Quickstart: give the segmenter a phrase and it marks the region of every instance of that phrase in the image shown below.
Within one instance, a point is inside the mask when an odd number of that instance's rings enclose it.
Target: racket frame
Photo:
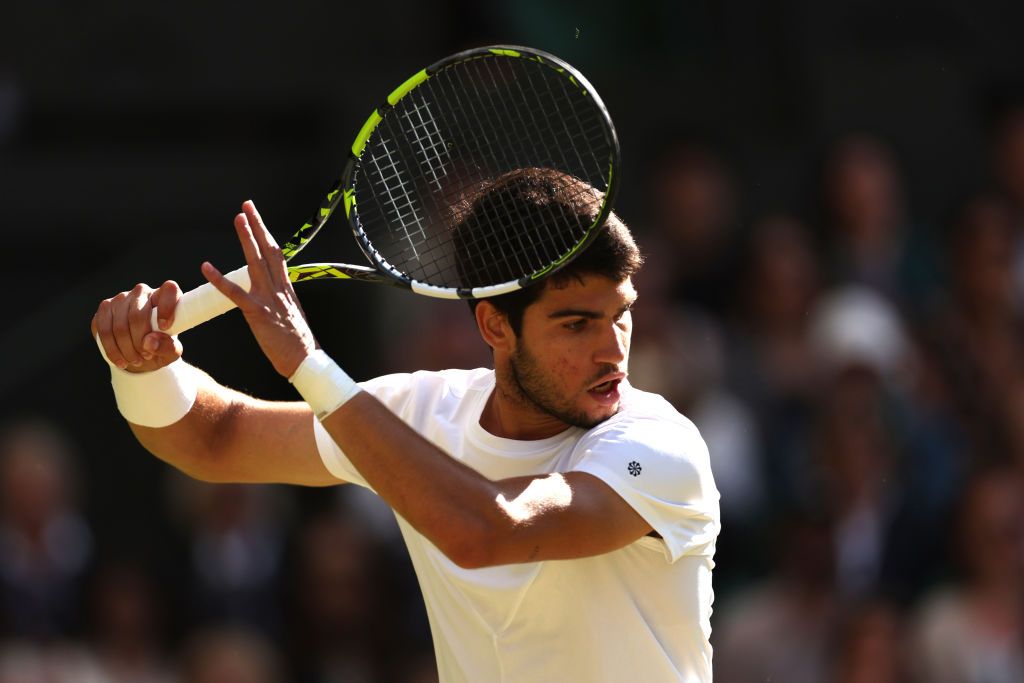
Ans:
[[[411,290],[418,294],[447,299],[471,299],[491,297],[519,290],[552,274],[566,265],[595,238],[611,211],[619,185],[620,148],[617,135],[606,106],[588,80],[576,69],[562,59],[541,50],[515,45],[495,45],[466,50],[441,59],[413,75],[391,92],[384,103],[374,110],[362,127],[353,144],[341,177],[333,191],[340,189],[341,197],[328,194],[329,211],[324,215],[325,206],[321,207],[320,214],[324,217],[321,226],[342,199],[345,212],[357,243],[366,257],[377,268],[365,270],[383,275],[389,284]],[[410,277],[387,262],[372,245],[359,221],[355,190],[356,178],[361,166],[361,155],[374,132],[390,111],[406,96],[434,75],[463,62],[497,56],[531,60],[558,72],[594,102],[605,122],[603,129],[609,149],[607,189],[603,194],[600,209],[586,235],[556,261],[519,279],[483,287],[444,287],[422,282]],[[347,267],[340,269],[341,264],[314,264],[318,266],[334,267],[334,273],[318,277],[346,277]],[[367,272],[352,275],[357,279],[381,280]],[[293,282],[314,278],[300,277]]]

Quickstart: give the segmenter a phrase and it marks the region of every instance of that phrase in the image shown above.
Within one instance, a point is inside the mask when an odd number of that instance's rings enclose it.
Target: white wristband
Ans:
[[[130,373],[111,365],[111,382],[119,411],[125,419],[134,424],[147,427],[166,427],[182,419],[190,410],[195,401],[198,390],[196,370],[179,359],[164,367],[150,372]]]
[[[321,349],[317,349],[306,357],[289,380],[303,398],[310,406],[318,419],[322,420],[332,413],[353,397],[362,391],[358,384],[350,377]]]

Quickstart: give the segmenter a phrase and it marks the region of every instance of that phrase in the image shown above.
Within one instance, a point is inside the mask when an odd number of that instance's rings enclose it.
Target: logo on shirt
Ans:
[[[641,465],[636,461],[630,461],[627,467],[629,474],[633,476],[637,476],[641,473],[642,469]]]

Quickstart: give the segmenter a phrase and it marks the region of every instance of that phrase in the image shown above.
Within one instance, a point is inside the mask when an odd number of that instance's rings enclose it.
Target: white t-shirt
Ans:
[[[482,369],[388,375],[361,385],[442,450],[493,480],[532,474],[577,471],[587,472],[606,482],[652,526],[662,538],[644,537],[617,551],[581,559],[526,563],[476,569],[460,568],[402,519],[398,520],[421,586],[432,631],[440,678],[443,683],[640,682],[682,681],[709,683],[712,679],[712,650],[709,640],[715,542],[720,528],[718,494],[711,472],[708,451],[695,426],[660,397],[623,385],[621,412],[592,429],[571,428],[544,440],[519,441],[495,437],[479,426],[480,415],[495,383],[493,370]],[[315,428],[318,447],[326,468],[341,480],[368,485],[317,421]]]

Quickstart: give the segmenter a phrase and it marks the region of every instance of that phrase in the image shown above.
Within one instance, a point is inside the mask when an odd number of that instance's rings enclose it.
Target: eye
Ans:
[[[587,320],[584,318],[574,320],[570,321],[563,324],[564,328],[570,331],[581,331],[585,327]]]

